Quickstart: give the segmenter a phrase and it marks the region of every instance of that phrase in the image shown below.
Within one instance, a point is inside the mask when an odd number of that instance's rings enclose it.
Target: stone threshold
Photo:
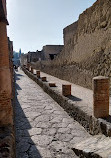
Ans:
[[[92,137],[91,137],[75,145],[74,144],[73,150],[77,156],[84,158],[110,158],[111,156],[111,138],[107,137],[106,137],[103,135],[97,135]]]
[[[92,114],[85,109],[83,108],[84,107],[79,105],[82,103],[74,101],[73,101],[69,98],[64,96],[58,91],[56,87],[55,88],[51,87],[50,87],[48,82],[44,82],[40,79],[42,78],[37,78],[36,75],[33,74],[26,69],[27,68],[22,67],[22,69],[26,75],[34,81],[48,94],[62,107],[63,107],[64,110],[77,121],[92,135],[96,135],[100,133],[105,135],[111,137],[111,124],[110,120],[99,118],[98,119],[93,116],[92,115]],[[86,104],[84,103],[83,103],[81,104]],[[110,119],[109,117],[108,119]],[[85,108],[85,105],[84,106]],[[86,106],[87,108],[87,105]]]

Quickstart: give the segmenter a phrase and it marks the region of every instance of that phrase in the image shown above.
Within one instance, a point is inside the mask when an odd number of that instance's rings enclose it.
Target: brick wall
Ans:
[[[6,0],[2,0],[3,7],[6,18],[7,17],[7,13],[6,6]]]
[[[6,15],[6,1],[4,0],[0,0],[0,132],[1,136],[0,141],[0,157],[9,157],[13,158],[15,157],[14,146],[15,142],[14,137],[14,133],[13,114],[13,103],[12,105],[13,100],[12,99],[14,98],[12,94],[12,82],[14,82],[13,79],[13,69],[12,60],[9,58],[12,58],[12,50],[13,52],[12,44],[14,44],[10,41],[8,42],[7,34],[7,30],[6,26],[8,23],[6,17],[5,15],[4,17],[4,12]],[[4,150],[8,148],[8,150]],[[2,3],[3,1],[3,5]]]
[[[5,91],[5,89],[10,97],[11,95],[12,90],[10,85],[11,79],[10,81],[11,76],[10,76],[9,61],[9,57],[8,42],[7,37],[6,24],[2,22],[0,22],[0,90]]]
[[[7,37],[6,24],[4,22],[0,22],[0,67],[3,66],[1,67],[5,66],[9,66],[9,59],[7,58],[8,52],[8,46]]]

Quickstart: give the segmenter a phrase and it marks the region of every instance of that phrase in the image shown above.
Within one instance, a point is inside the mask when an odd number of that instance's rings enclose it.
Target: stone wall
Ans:
[[[72,24],[63,29],[64,45],[65,45],[71,42],[71,41],[77,30],[78,22],[79,21],[75,22]]]
[[[51,60],[55,59],[55,58],[59,53],[60,55],[61,50],[62,52],[63,46],[64,45],[47,45],[42,47],[44,48],[40,51],[37,50],[36,52],[29,52],[26,54],[22,55],[21,60],[21,65],[26,65],[26,63],[37,62],[38,61],[45,60],[49,61],[47,60]]]
[[[48,60],[52,59],[50,58],[50,54],[55,55],[59,54],[62,50],[63,49],[63,45],[45,45],[47,46],[43,46],[42,52],[44,53],[45,59],[46,60],[50,59]]]
[[[28,52],[27,55],[27,61],[30,62],[35,62],[40,60],[44,60],[45,56],[44,58],[44,52],[36,50],[38,51],[34,52]],[[25,57],[25,56],[24,55],[24,57]]]
[[[43,71],[51,74],[60,78],[65,79],[85,87],[91,88],[92,86],[92,78],[95,76],[102,75],[106,76],[111,77],[111,45],[111,1],[109,0],[99,0],[93,4],[93,6],[85,10],[79,17],[79,18],[77,22],[70,25],[64,29],[64,47],[62,51],[53,61],[47,62],[41,62],[41,64],[37,63],[36,62],[36,67],[41,69]]]

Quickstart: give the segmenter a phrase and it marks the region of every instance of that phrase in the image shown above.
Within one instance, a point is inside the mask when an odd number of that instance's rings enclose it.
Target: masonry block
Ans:
[[[12,125],[13,123],[13,109],[11,103],[11,98],[10,98],[8,93],[5,91],[0,91],[0,126],[2,126],[10,124]]]
[[[42,77],[42,79],[41,77],[42,81],[46,81],[46,77]]]
[[[30,68],[30,64],[28,62],[27,64],[27,70],[31,69]]]
[[[8,42],[7,35],[6,23],[0,21],[0,126],[4,126],[6,125],[13,124],[13,109],[11,101],[12,97],[12,83],[11,68],[9,56]]]
[[[94,77],[93,80],[93,112],[95,117],[97,118],[101,118],[108,117],[109,115],[109,79],[108,77],[100,76],[96,76],[98,77]]]
[[[31,72],[33,75],[33,68],[31,66]]]
[[[49,86],[52,87],[56,87],[56,84],[54,83],[49,83]]]
[[[62,94],[65,96],[70,96],[71,94],[71,85],[62,85]]]
[[[40,71],[38,69],[36,72],[38,78],[40,78]]]
[[[4,22],[0,22],[0,67],[8,67],[9,69],[9,57],[8,42],[7,35],[6,24]]]

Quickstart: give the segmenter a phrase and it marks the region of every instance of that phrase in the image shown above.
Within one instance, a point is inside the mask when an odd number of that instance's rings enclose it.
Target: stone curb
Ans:
[[[79,157],[83,156],[81,157],[85,158],[103,158],[101,156],[93,152],[91,152],[80,150],[73,148],[74,153]]]
[[[100,118],[98,119],[91,115],[90,115],[82,109],[83,108],[78,107],[77,103],[73,101],[66,97],[65,97],[56,90],[56,88],[49,87],[48,83],[46,82],[44,82],[40,79],[39,79],[33,74],[23,67],[22,68],[22,69],[26,75],[34,81],[48,94],[62,107],[63,107],[64,110],[77,121],[91,134],[93,135],[97,135],[97,134],[101,133],[107,136],[111,137],[111,123],[110,123],[105,120]]]

